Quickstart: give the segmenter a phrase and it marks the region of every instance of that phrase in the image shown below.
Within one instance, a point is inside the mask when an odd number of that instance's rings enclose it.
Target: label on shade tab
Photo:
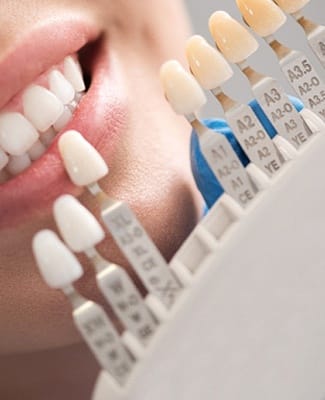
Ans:
[[[296,148],[298,148],[302,145],[307,142],[312,133],[307,126],[297,110],[296,109],[291,102],[288,96],[276,81],[271,76],[263,79],[253,86],[253,92],[261,107],[279,135],[283,136],[287,140]]]
[[[203,135],[199,137],[201,150],[210,167],[226,193],[236,200],[241,206],[245,208],[255,196],[257,191],[250,178],[246,170],[226,137],[216,132],[206,129]]]
[[[145,344],[149,341],[156,329],[156,324],[138,290],[126,272],[120,267],[112,265],[101,272],[97,275],[97,281],[102,293],[109,303],[127,330],[135,336],[141,343]]]
[[[310,34],[308,35],[308,39],[310,46],[320,61],[324,68],[325,66],[325,26],[321,26],[316,29]]]
[[[158,298],[165,306],[168,310],[172,306],[180,293],[182,288],[159,251],[131,210],[124,202],[118,202],[114,205],[102,210],[102,217],[105,224],[123,253],[135,270],[145,286],[150,293]]]
[[[115,328],[107,316],[102,307],[90,301],[86,302],[73,311],[74,320],[82,336],[92,351],[102,368],[109,372],[115,378],[117,382],[123,385],[131,373],[133,366],[133,360],[123,345],[119,336]]]
[[[248,105],[240,104],[226,113],[227,120],[237,139],[244,151],[252,162],[264,172],[267,176],[272,177],[275,173],[279,171],[283,163],[281,156],[274,143],[253,111]]]
[[[289,55],[280,61],[281,67],[287,79],[298,95],[302,100],[307,108],[316,113],[325,122],[325,85],[312,64],[306,56],[296,51],[289,54]]]

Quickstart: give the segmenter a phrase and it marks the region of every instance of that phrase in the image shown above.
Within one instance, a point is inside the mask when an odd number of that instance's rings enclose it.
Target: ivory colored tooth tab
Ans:
[[[68,245],[73,251],[78,252],[85,251],[95,246],[104,239],[105,235],[102,227],[90,211],[71,195],[63,195],[56,200],[54,204],[54,215],[56,223],[63,238]]]
[[[51,287],[57,289],[62,289],[73,283],[83,275],[83,271],[79,262],[72,252],[67,248],[54,232],[48,230],[44,230],[39,232],[34,236],[32,245],[34,254],[41,274],[46,283]]]
[[[165,93],[167,99],[176,113],[183,115],[189,115],[199,110],[206,102],[205,94],[194,77],[183,68],[179,62],[174,59],[163,64],[160,70],[160,77]]]
[[[309,0],[274,0],[279,6],[281,9],[287,13],[291,14],[299,11],[306,5],[311,1]]]
[[[39,134],[33,126],[22,114],[15,112],[7,112],[0,115],[0,144],[3,149],[8,153],[15,156],[19,156],[23,154],[38,140]]]
[[[223,11],[218,11],[210,16],[209,23],[210,32],[217,46],[221,52],[226,58],[229,61],[236,64],[245,61],[250,56],[255,53],[259,46],[258,42],[248,30],[236,20],[227,13]]]
[[[191,71],[203,88],[209,90],[217,88],[226,82],[233,76],[233,72],[231,68],[220,52],[208,44],[208,42],[202,37],[198,35],[194,35],[187,41],[186,52]]]
[[[67,172],[74,184],[78,186],[86,186],[96,182],[108,174],[108,167],[100,154],[78,131],[71,130],[64,133],[60,138],[58,142],[59,149]]]
[[[280,8],[271,0],[236,0],[239,9],[244,19],[249,26],[259,35],[263,37],[266,37],[275,33],[286,21],[286,16]]]
[[[64,59],[64,75],[67,80],[68,80],[75,90],[77,92],[81,92],[85,90],[86,89],[82,74],[81,68],[78,62],[73,59],[73,57],[69,56]]]
[[[24,114],[29,121],[33,124],[35,128],[41,132],[46,131],[52,125],[56,122],[63,112],[64,108],[63,103],[51,92],[43,87],[37,85],[33,85],[27,88],[23,94],[23,104]]]

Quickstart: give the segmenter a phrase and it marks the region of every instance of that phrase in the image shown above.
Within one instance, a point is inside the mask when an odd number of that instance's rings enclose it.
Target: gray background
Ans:
[[[240,21],[240,14],[236,6],[236,0],[185,0],[191,16],[193,28],[193,33],[203,35],[213,45],[208,28],[208,21],[209,17],[214,11],[221,10],[225,10]],[[304,51],[310,58],[323,76],[324,74],[314,56],[310,51],[307,44],[302,30],[296,22],[289,16],[286,25],[279,30],[275,36],[282,42],[290,47]],[[275,77],[280,80],[290,94],[294,94],[293,93],[283,77],[275,56],[265,43],[259,38],[260,46],[259,51],[250,58],[251,65],[261,72]],[[232,79],[224,85],[225,92],[232,96],[239,101],[249,101],[252,97],[249,87],[245,79],[236,67],[234,67],[235,75]],[[324,0],[311,0],[309,4],[304,9],[304,15],[319,23],[325,24],[325,7]],[[209,102],[202,112],[202,117],[222,117],[223,115],[221,108],[212,98],[208,93]]]

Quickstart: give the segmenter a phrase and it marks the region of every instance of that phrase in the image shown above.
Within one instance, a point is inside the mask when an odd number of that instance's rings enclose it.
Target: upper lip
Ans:
[[[86,23],[78,18],[71,17],[60,21],[51,21],[44,23],[28,32],[28,34],[17,43],[13,50],[6,54],[0,62],[0,110],[17,93],[44,72],[54,65],[62,61],[65,56],[76,52],[87,43],[96,39],[100,33],[98,29],[91,23]]]

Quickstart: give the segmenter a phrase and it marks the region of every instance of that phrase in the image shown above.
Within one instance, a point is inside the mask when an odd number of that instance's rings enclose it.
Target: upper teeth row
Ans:
[[[14,175],[20,172],[29,166],[32,160],[39,158],[44,152],[56,133],[62,129],[71,119],[73,109],[77,104],[80,99],[80,93],[85,90],[85,86],[80,66],[73,57],[69,56],[64,59],[63,73],[54,68],[48,75],[48,89],[39,85],[33,84],[26,88],[22,95],[22,99],[23,113],[15,112],[4,112],[0,114],[0,174],[5,168],[9,173]]]

